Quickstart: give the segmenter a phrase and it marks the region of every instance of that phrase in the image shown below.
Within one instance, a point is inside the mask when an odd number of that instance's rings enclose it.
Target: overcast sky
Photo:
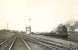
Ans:
[[[64,23],[69,20],[77,20],[78,16],[78,0],[0,0],[0,29],[1,29],[7,28],[7,23],[8,25],[8,29],[17,30],[24,30],[25,32],[25,28],[28,23],[28,18],[31,18],[31,24],[33,33],[34,32],[40,32],[49,31],[53,29],[58,25],[61,23]]]

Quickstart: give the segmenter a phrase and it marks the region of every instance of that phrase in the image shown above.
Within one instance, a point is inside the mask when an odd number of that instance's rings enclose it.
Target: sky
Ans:
[[[25,31],[25,27],[29,24],[28,20],[30,17],[31,20],[30,25],[31,23],[32,32],[48,32],[52,30],[58,26],[59,24],[64,23],[70,20],[77,20],[78,16],[78,0],[0,0],[0,29],[7,29],[8,26],[8,29],[15,30],[20,30],[18,31],[22,30]]]

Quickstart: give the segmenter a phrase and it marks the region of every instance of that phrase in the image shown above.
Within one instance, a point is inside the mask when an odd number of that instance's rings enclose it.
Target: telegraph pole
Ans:
[[[7,25],[7,30],[8,28],[8,23]]]

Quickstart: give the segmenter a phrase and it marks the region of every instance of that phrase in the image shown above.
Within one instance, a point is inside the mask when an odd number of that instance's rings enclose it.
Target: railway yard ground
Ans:
[[[55,38],[50,37],[41,35],[30,34],[26,34],[18,33],[7,32],[7,34],[3,33],[5,34],[2,34],[2,36],[0,35],[1,36],[0,41],[0,50],[78,50],[78,43],[64,40],[63,39]]]

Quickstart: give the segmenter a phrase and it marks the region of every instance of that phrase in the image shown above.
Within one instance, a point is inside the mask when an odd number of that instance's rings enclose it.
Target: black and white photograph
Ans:
[[[78,50],[78,0],[0,0],[0,50]]]

